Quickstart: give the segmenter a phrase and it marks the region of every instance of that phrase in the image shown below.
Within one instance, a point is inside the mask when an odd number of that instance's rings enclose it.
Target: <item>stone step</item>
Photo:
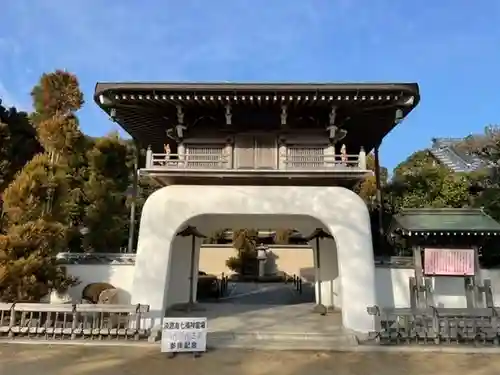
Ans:
[[[340,348],[358,346],[358,341],[355,335],[347,332],[341,332],[328,334],[316,333],[293,333],[271,332],[246,332],[209,332],[207,339],[207,346],[213,348],[235,348],[256,349],[279,350],[333,350]]]

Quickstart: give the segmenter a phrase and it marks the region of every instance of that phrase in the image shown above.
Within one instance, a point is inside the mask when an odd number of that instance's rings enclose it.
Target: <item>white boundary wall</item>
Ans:
[[[94,282],[108,282],[120,289],[120,303],[126,304],[130,302],[130,294],[134,273],[134,264],[128,264],[116,265],[106,264],[66,265],[68,273],[79,278],[82,283],[68,291],[69,296],[61,296],[62,299],[80,300],[83,288],[88,284]],[[413,274],[413,270],[406,268],[391,268],[378,266],[375,271],[376,289],[376,305],[387,307],[409,307],[409,295],[408,280]],[[434,278],[435,301],[438,307],[466,307],[465,292],[463,279],[451,277]],[[500,306],[500,269],[493,269],[489,270],[482,270],[482,277],[491,279],[495,304]],[[50,300],[54,303],[61,300],[53,294]]]
[[[134,264],[83,264],[75,265],[71,264],[65,266],[69,275],[77,277],[80,281],[80,284],[70,289],[66,295],[59,296],[55,293],[52,293],[50,300],[53,303],[81,300],[83,288],[90,283],[101,282],[106,282],[111,284],[120,290],[118,300],[119,304],[130,304],[131,301],[130,290],[131,292],[134,273]]]

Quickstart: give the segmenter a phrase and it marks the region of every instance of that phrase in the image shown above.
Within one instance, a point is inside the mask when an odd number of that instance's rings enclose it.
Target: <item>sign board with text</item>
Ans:
[[[426,275],[443,276],[473,276],[475,273],[475,249],[449,249],[427,248],[424,251],[424,271]]]
[[[175,353],[180,352],[202,352],[206,351],[207,335],[208,326],[206,317],[193,317],[171,318],[166,317],[163,321],[161,341],[161,352]]]

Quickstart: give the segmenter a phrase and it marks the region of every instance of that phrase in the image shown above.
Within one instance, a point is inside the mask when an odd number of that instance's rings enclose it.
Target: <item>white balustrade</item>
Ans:
[[[366,170],[366,153],[362,148],[358,154],[349,154],[345,153],[337,154],[329,153],[336,148],[330,147],[327,152],[321,153],[316,149],[308,151],[297,148],[292,152],[292,149],[284,146],[279,146],[277,156],[279,160],[276,170],[295,170],[314,171],[323,170],[328,171],[337,170],[341,171],[352,170]],[[148,149],[146,156],[146,168],[166,170],[219,170],[238,169],[238,165],[233,160],[234,152],[228,152],[228,147],[225,147],[221,153],[187,153],[167,154],[153,153]],[[248,167],[243,170],[248,170]]]
[[[227,169],[229,164],[229,156],[222,154],[220,155],[195,153],[175,154],[156,154],[152,154],[151,164],[150,168],[157,169],[159,168],[164,169],[172,169],[176,170],[181,169]]]

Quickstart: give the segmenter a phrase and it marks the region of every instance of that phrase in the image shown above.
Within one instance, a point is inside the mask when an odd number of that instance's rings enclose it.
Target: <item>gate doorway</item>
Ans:
[[[218,298],[201,298],[189,309],[178,295],[179,304],[173,303],[165,312],[166,317],[208,317],[209,344],[214,347],[241,345],[246,348],[273,345],[284,347],[292,342],[299,343],[302,348],[319,349],[340,341],[353,341],[353,335],[343,328],[341,307],[335,308],[340,292],[336,242],[332,239],[322,242],[322,272],[316,284],[314,247],[315,241],[299,246],[280,246],[264,245],[266,240],[262,230],[256,230],[255,249],[257,253],[266,247],[269,263],[264,275],[260,274],[260,266],[221,268],[221,264],[227,266],[228,261],[239,253],[233,246],[241,237],[236,234],[236,241],[230,240],[231,246],[203,244],[200,238],[197,243],[194,262],[188,257],[190,238],[178,237],[171,243],[176,264],[197,264],[192,276],[203,279],[211,275],[233,273],[229,276],[227,292]],[[286,225],[299,228],[304,232],[315,229],[321,222],[314,218],[301,215],[288,216],[276,215],[211,215],[192,218],[187,224],[206,236],[209,223],[216,223],[224,227],[234,225],[238,228],[268,227]],[[182,280],[190,277],[176,268],[172,270],[167,295],[181,292],[178,286],[184,284]],[[320,314],[315,308],[322,300],[329,308],[327,314]],[[248,243],[239,245],[242,252]],[[195,289],[204,283],[194,282]],[[320,300],[318,288],[320,284],[322,288]],[[248,236],[255,236],[248,229]],[[305,339],[306,334],[315,338]]]
[[[277,137],[273,135],[240,135],[235,137],[235,164],[237,169],[277,169],[278,164],[277,143]]]
[[[314,250],[306,237],[296,229],[235,229],[223,228],[207,236],[200,248],[199,270],[200,274],[206,273],[218,277],[224,288],[218,299],[211,297],[206,285],[198,290],[199,301],[213,300],[224,303],[284,305],[315,302],[314,288],[315,276],[315,265]],[[227,284],[221,282],[227,279]]]
[[[207,239],[197,238],[193,249],[192,237],[176,236],[171,244],[172,260],[177,265],[169,271],[168,288],[166,292],[169,306],[185,303],[186,290],[181,290],[178,285],[188,285],[190,279],[189,268],[193,264],[193,295],[198,295],[198,280],[199,272],[213,274],[218,277],[223,274],[229,277],[230,284],[226,297],[232,300],[242,297],[242,303],[270,305],[295,304],[307,301],[312,303],[320,301],[327,307],[340,309],[340,299],[341,291],[336,243],[333,238],[321,240],[320,248],[322,261],[320,273],[316,275],[315,250],[316,242],[304,239],[302,245],[277,246],[265,245],[266,239],[261,230],[238,230],[234,232],[245,232],[245,235],[237,234],[236,242],[229,240],[230,244],[216,246],[202,243]],[[231,215],[209,214],[190,219],[186,224],[210,239],[211,227],[218,225],[217,230],[221,227],[250,228],[285,226],[296,228],[299,233],[312,234],[322,223],[313,217],[301,215],[251,215],[247,214]],[[266,257],[263,266],[264,273],[259,276],[260,268],[258,254],[265,247]],[[315,284],[321,284],[321,298],[314,298]],[[294,278],[302,282],[294,283]],[[261,235],[251,233],[260,231]],[[243,259],[250,264],[241,263]],[[302,286],[301,290],[297,288],[297,284]],[[195,259],[190,259],[193,252]]]

